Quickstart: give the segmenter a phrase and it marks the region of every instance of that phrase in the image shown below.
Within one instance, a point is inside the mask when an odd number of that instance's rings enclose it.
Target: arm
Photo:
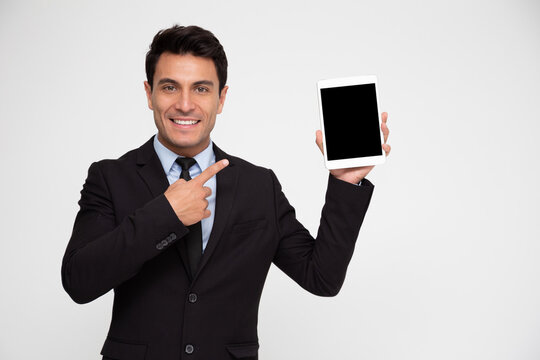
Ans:
[[[188,182],[181,179],[169,186],[165,193],[156,197],[123,219],[116,219],[114,197],[100,167],[100,163],[95,163],[90,167],[88,177],[81,193],[80,210],[76,218],[72,235],[64,256],[62,267],[62,279],[64,288],[77,303],[89,302],[118,286],[138,273],[144,264],[158,255],[189,232],[187,226],[197,222],[210,215],[207,205],[206,197],[210,195],[210,189],[203,186],[206,181],[229,164],[225,159],[209,167],[196,178]]]
[[[84,303],[92,301],[135,275],[140,270],[144,263],[158,255],[163,249],[163,239],[170,244],[187,234],[188,230],[179,220],[164,195],[160,195],[117,223],[111,194],[98,163],[93,163],[89,170],[88,177],[81,192],[80,208],[75,221],[73,232],[64,256],[62,266],[62,280],[64,288],[76,303]]]
[[[374,186],[365,177],[375,166],[365,166],[363,167],[332,170],[329,177],[325,204],[322,211],[320,224],[316,240],[312,238],[307,230],[296,220],[294,210],[285,197],[277,180],[273,174],[276,208],[277,226],[280,231],[281,241],[274,260],[275,264],[305,289],[315,294],[326,296],[332,296],[337,294],[343,283],[348,265],[352,256],[357,237],[371,198]],[[382,121],[381,128],[384,138],[383,149],[387,156],[392,148],[387,143],[389,132],[387,125],[388,113],[382,113]],[[322,132],[316,131],[316,144],[323,153]],[[361,186],[355,185],[361,182]]]
[[[313,239],[309,233],[296,219],[294,210],[285,197],[277,180],[272,173],[275,189],[276,216],[281,239],[274,261],[277,266],[306,290],[315,294],[323,296],[333,296],[338,293],[344,281],[347,268],[353,253],[358,233],[369,204],[373,190],[373,186],[366,178],[360,187],[340,180],[331,175],[329,177],[325,204],[323,208],[317,238]]]

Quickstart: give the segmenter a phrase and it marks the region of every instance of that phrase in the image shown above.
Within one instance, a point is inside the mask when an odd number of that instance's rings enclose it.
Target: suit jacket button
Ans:
[[[169,236],[171,240],[176,240],[177,238],[177,237],[175,233],[171,233]]]
[[[190,293],[188,296],[188,300],[190,303],[194,303],[198,300],[198,296],[194,293]]]
[[[163,249],[163,247],[162,243],[158,243],[156,246],[156,249],[161,250]]]
[[[185,352],[188,354],[192,354],[194,352],[194,348],[193,345],[190,344],[186,345],[185,350]]]

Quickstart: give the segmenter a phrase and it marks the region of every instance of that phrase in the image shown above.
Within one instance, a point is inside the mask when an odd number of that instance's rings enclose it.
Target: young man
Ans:
[[[259,301],[269,267],[272,262],[306,290],[321,296],[335,296],[342,285],[360,227],[374,187],[365,177],[373,167],[333,170],[330,177],[318,235],[315,240],[296,219],[294,210],[285,197],[273,172],[227,154],[211,142],[210,136],[217,116],[222,110],[226,97],[227,60],[221,44],[210,32],[195,26],[185,27],[175,26],[157,33],[146,57],[147,81],[144,85],[158,133],[138,149],[132,150],[117,160],[105,160],[92,164],[81,194],[80,208],[63,261],[62,279],[65,290],[78,303],[89,302],[113,289],[115,293],[112,319],[109,332],[101,353],[104,359],[158,360],[199,359],[257,359],[258,348],[257,321]],[[383,114],[383,132],[387,138],[386,114]],[[322,149],[321,133],[317,133],[317,145]]]

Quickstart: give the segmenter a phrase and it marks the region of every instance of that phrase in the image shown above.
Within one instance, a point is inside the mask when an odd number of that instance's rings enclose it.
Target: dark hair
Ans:
[[[159,31],[155,36],[146,55],[146,72],[147,80],[152,90],[153,86],[153,81],[156,65],[162,53],[167,52],[183,55],[188,54],[212,59],[215,66],[219,82],[219,93],[224,88],[227,78],[227,68],[228,64],[225,52],[218,39],[209,31],[197,26],[184,26],[174,25],[173,27]]]

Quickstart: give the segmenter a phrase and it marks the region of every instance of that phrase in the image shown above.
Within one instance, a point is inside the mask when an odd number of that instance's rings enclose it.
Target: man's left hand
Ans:
[[[357,184],[375,167],[373,166],[364,166],[360,167],[339,169],[330,170],[330,173],[335,177],[339,179],[350,183]],[[381,115],[382,122],[381,129],[383,134],[384,140],[382,147],[385,152],[385,155],[388,156],[392,147],[386,143],[388,138],[389,132],[387,125],[388,114],[384,111]],[[316,130],[316,143],[323,154],[324,154],[323,145],[323,139],[321,130]]]

